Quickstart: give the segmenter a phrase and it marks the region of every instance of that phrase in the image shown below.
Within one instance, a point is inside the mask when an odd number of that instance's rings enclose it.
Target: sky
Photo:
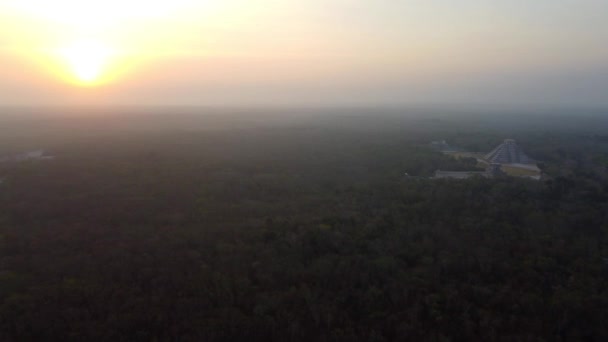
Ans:
[[[82,104],[131,105],[374,105],[447,104],[608,106],[608,1],[604,0],[201,0],[107,0],[103,1],[67,0],[0,0],[0,105],[59,105]]]

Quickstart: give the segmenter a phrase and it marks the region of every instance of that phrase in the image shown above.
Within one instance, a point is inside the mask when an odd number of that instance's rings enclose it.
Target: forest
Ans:
[[[20,112],[6,108],[0,120],[0,155],[40,148],[57,157],[53,160],[0,163],[0,280],[0,341],[544,341],[608,341],[608,148],[608,113],[590,110],[573,112],[487,112],[357,109],[311,110],[223,110],[185,108],[125,109]],[[537,160],[545,176],[541,182],[513,177],[430,180],[434,170],[471,170],[471,165],[428,148],[432,140],[444,140],[471,151],[489,151],[506,138],[516,139],[528,155]]]

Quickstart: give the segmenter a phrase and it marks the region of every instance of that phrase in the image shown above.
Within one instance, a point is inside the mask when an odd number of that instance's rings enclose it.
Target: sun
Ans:
[[[80,85],[89,86],[98,85],[106,81],[109,76],[111,60],[115,52],[106,45],[100,42],[92,40],[84,40],[75,42],[63,48],[59,49],[59,56],[65,66],[67,75],[70,80]]]
[[[10,18],[10,25],[15,25],[15,30],[8,30],[0,23],[0,32],[19,31],[22,37],[11,39],[11,49],[17,51],[45,75],[56,81],[82,87],[104,86],[127,79],[141,70],[147,70],[148,64],[172,55],[182,55],[184,50],[190,51],[190,44],[185,48],[178,47],[184,42],[194,40],[189,28],[191,22],[202,20],[210,20],[216,13],[220,13],[220,1],[208,0],[56,0],[0,0],[0,19]],[[0,55],[4,47],[4,41],[0,41]]]

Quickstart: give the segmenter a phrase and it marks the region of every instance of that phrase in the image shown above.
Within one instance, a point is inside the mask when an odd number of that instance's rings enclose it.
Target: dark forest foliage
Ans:
[[[326,117],[255,120],[250,116],[207,117],[151,118],[70,119],[65,122],[50,119],[44,126],[18,121],[4,124],[3,141],[6,151],[43,145],[58,158],[53,161],[0,165],[0,210],[0,341],[94,341],[393,341],[608,340],[608,186],[606,129],[602,118],[589,118],[589,125],[574,130],[566,119],[553,120],[549,129],[543,129],[544,119],[522,127],[491,118],[383,115],[368,116],[335,115]],[[513,178],[455,181],[426,179],[435,169],[468,170],[472,166],[428,149],[428,141],[442,139],[471,150],[487,150],[507,137],[516,138],[531,156],[539,160],[548,177],[544,182]],[[405,172],[421,178],[403,178]]]

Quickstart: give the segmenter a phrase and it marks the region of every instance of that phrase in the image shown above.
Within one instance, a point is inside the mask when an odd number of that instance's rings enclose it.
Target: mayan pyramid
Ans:
[[[528,164],[532,162],[530,158],[524,154],[523,150],[518,146],[515,140],[511,139],[507,139],[500,145],[491,152],[485,156],[486,160],[491,163],[504,164]]]

